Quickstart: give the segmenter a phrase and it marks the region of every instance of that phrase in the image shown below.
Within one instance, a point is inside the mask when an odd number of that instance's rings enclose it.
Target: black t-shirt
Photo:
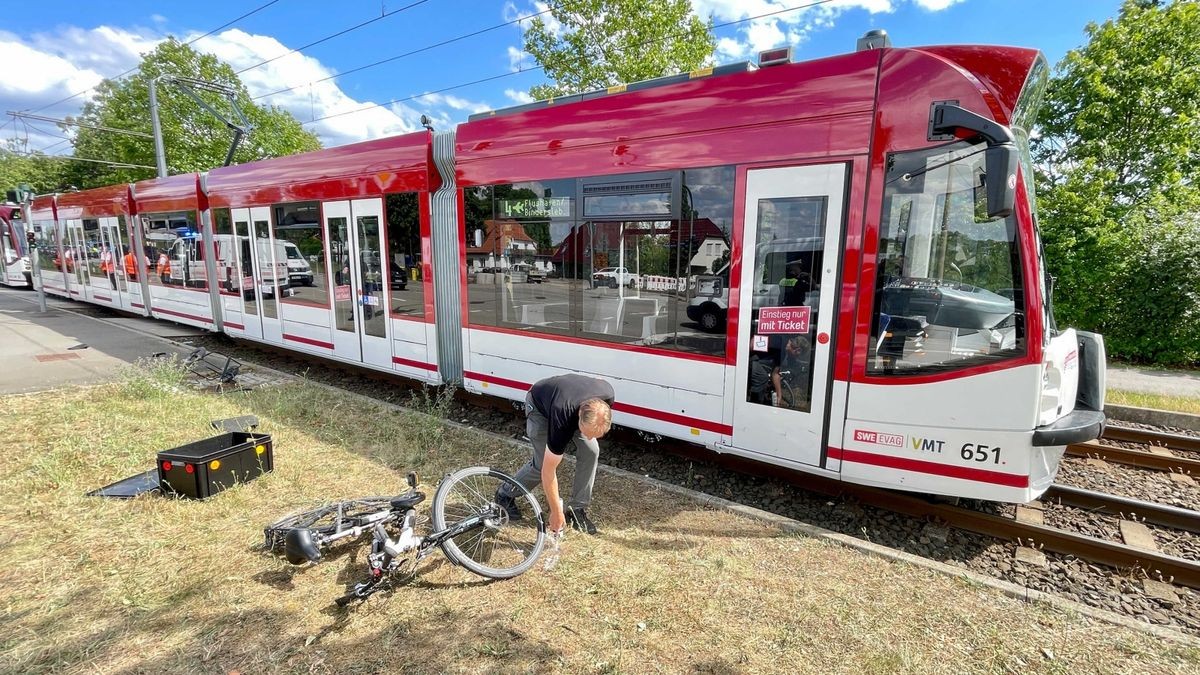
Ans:
[[[548,421],[548,450],[557,455],[562,455],[575,435],[579,433],[579,408],[585,401],[595,398],[602,399],[611,406],[616,398],[612,385],[603,380],[575,374],[567,374],[543,379],[534,384],[531,390],[531,399],[535,407]]]

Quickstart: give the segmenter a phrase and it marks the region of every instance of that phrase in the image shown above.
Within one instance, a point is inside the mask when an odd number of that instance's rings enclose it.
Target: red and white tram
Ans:
[[[32,287],[32,270],[29,257],[23,208],[15,202],[0,202],[0,284],[16,287]]]
[[[1036,221],[1027,138],[1046,80],[1045,60],[1034,50],[997,47],[871,48],[799,64],[776,52],[756,66],[738,64],[477,115],[451,132],[423,132],[184,176],[36,199],[29,213],[39,240],[41,284],[51,292],[438,383],[459,382],[470,391],[521,400],[534,380],[568,371],[604,377],[617,391],[616,424],[787,467],[859,483],[1000,501],[1029,502],[1050,486],[1066,443],[1098,437],[1103,424],[1104,356],[1101,337],[1054,326]]]

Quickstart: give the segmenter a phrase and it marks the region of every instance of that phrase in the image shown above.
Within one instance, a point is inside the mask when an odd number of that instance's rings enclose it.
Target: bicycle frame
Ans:
[[[405,561],[399,560],[404,554],[415,551],[413,565],[427,557],[432,550],[440,547],[447,540],[478,527],[488,527],[489,520],[505,517],[494,506],[488,513],[475,515],[461,521],[450,527],[423,537],[415,535],[416,511],[410,508],[403,514],[401,530],[395,540],[389,537],[384,523],[395,518],[397,512],[393,510],[367,516],[372,522],[340,532],[324,539],[326,543],[349,536],[355,531],[362,532],[369,526],[373,529],[372,551],[368,558],[370,577],[367,581],[356,584],[351,592],[335,601],[341,607],[356,599],[364,599],[375,591],[387,573],[393,572]]]

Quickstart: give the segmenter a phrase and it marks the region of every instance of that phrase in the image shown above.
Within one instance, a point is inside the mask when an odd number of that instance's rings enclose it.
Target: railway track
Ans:
[[[1192,474],[1200,477],[1200,457],[1174,454],[1178,451],[1200,453],[1200,438],[1191,436],[1123,427],[1110,426],[1105,429],[1103,439],[1148,445],[1151,450],[1138,450],[1092,442],[1073,444],[1067,447],[1066,455],[1101,459],[1105,461],[1152,470]]]

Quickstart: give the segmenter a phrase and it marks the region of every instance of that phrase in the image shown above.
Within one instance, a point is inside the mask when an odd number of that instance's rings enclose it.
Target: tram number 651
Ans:
[[[962,447],[960,452],[961,458],[968,461],[985,462],[991,459],[994,464],[999,464],[1001,448],[997,446],[993,447],[981,444],[965,443]]]

